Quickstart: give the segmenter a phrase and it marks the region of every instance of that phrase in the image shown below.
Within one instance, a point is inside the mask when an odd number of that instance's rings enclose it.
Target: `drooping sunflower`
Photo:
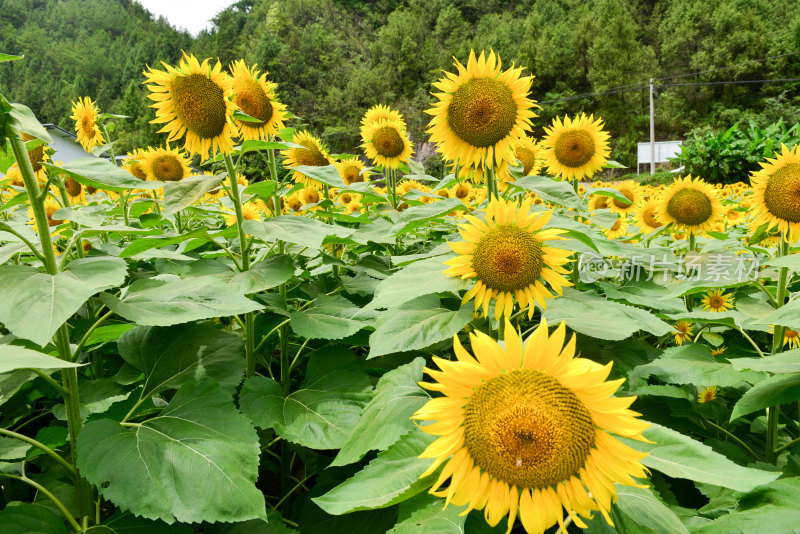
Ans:
[[[705,294],[701,300],[701,303],[704,311],[717,312],[723,312],[733,308],[734,306],[734,299],[732,295],[724,293],[724,289],[719,289],[715,290],[710,290]]]
[[[800,333],[788,327],[784,327],[784,333],[783,346],[789,345],[789,349],[800,348]]]
[[[634,215],[634,219],[637,225],[646,233],[650,233],[665,225],[659,221],[655,214],[658,204],[657,200],[651,197],[647,200],[639,204]]]
[[[191,175],[192,172],[189,166],[190,160],[179,150],[168,146],[165,148],[149,148],[139,154],[139,161],[147,179],[168,182],[179,181]]]
[[[640,187],[634,180],[627,180],[613,186],[619,193],[627,199],[626,201],[616,198],[612,198],[608,204],[608,208],[612,211],[619,214],[625,215],[633,213],[636,209],[637,204],[642,201],[642,192]]]
[[[486,521],[494,527],[507,515],[509,533],[518,514],[527,533],[541,533],[556,523],[563,525],[564,508],[578,526],[586,528],[579,516],[588,518],[597,510],[611,523],[608,511],[616,496],[615,484],[641,487],[632,477],[644,477],[647,471],[640,462],[647,455],[630,448],[611,434],[648,442],[641,434],[650,424],[637,419],[638,414],[628,408],[637,397],[611,397],[625,379],[606,382],[613,364],[603,365],[575,356],[575,335],[565,345],[566,329],[563,322],[550,335],[545,320],[523,344],[515,329],[506,320],[504,347],[483,333],[470,334],[473,357],[454,336],[455,362],[433,357],[440,370],[425,369],[434,382],[420,382],[422,387],[444,394],[429,401],[412,416],[415,420],[435,422],[421,427],[425,432],[439,437],[419,456],[435,460],[421,477],[427,476],[445,464],[430,492],[458,506],[468,505],[466,511],[483,508]],[[449,479],[447,489],[439,489]]]
[[[406,125],[402,114],[395,110],[393,110],[388,106],[380,104],[377,104],[367,111],[362,118],[361,122],[362,128],[384,119],[400,123],[404,129]]]
[[[530,200],[525,200],[520,207],[510,200],[493,198],[486,209],[486,221],[471,215],[466,216],[468,223],[459,226],[459,230],[465,241],[448,243],[458,256],[445,262],[449,267],[445,272],[448,276],[459,276],[463,279],[475,279],[475,285],[463,297],[463,304],[474,298],[476,311],[482,307],[484,316],[488,315],[491,300],[495,299],[495,316],[499,319],[501,314],[510,317],[515,297],[522,311],[528,306],[528,315],[532,318],[534,301],[546,309],[546,299],[555,297],[545,286],[545,282],[560,296],[563,287],[573,285],[561,275],[569,272],[562,266],[570,261],[569,256],[574,252],[543,245],[546,241],[564,239],[558,236],[564,231],[555,229],[542,229],[549,220],[553,212],[530,212]]]
[[[675,343],[680,346],[684,344],[688,340],[690,340],[693,334],[693,327],[690,321],[681,320],[676,322],[674,326],[675,330],[673,333],[675,339]]]
[[[404,126],[399,122],[386,119],[381,119],[361,128],[361,134],[366,156],[381,166],[394,169],[398,168],[401,162],[409,162],[414,152]]]
[[[552,125],[545,128],[546,137],[542,140],[542,145],[545,149],[544,155],[548,171],[553,174],[571,180],[578,180],[591,177],[606,164],[611,151],[608,142],[609,134],[603,130],[603,123],[601,119],[594,120],[593,115],[587,116],[581,112],[574,120],[567,116],[562,120],[558,117],[554,118]]]
[[[266,77],[268,73],[261,74],[255,65],[248,68],[243,60],[239,60],[232,63],[230,68],[233,80],[233,101],[243,112],[260,121],[261,122],[240,121],[238,125],[241,137],[246,140],[264,140],[285,127],[286,113],[286,106],[278,101],[275,92],[277,84],[268,81]]]
[[[338,171],[340,176],[347,186],[355,183],[369,181],[370,171],[366,170],[363,162],[357,157],[351,157],[334,163]]]
[[[219,61],[212,67],[208,58],[199,63],[195,56],[184,54],[177,68],[162,62],[166,71],[150,68],[145,73],[147,87],[151,93],[148,97],[156,103],[150,106],[156,109],[156,117],[151,123],[166,123],[160,131],[168,133],[168,142],[180,139],[186,134],[184,148],[191,153],[199,153],[204,159],[211,150],[212,156],[217,153],[230,153],[234,147],[234,137],[240,135],[232,117],[237,105],[233,104],[233,80],[223,69]]]
[[[674,223],[676,229],[695,234],[712,230],[721,219],[723,207],[716,190],[709,184],[698,178],[693,179],[690,175],[676,180],[662,192],[658,199],[658,207],[655,212],[656,218],[666,224]]]
[[[514,146],[531,126],[531,119],[537,117],[532,108],[537,107],[534,101],[528,98],[533,76],[522,76],[522,67],[511,67],[503,72],[500,58],[492,51],[487,55],[483,51],[478,58],[472,50],[465,66],[455,59],[456,73],[446,72],[444,77],[432,85],[440,92],[433,93],[439,100],[427,113],[433,116],[427,131],[445,160],[459,164],[459,177],[467,176],[472,168],[481,172],[487,165],[496,168],[515,163]]]
[[[539,174],[543,166],[543,151],[539,144],[534,139],[527,136],[522,136],[514,146],[514,151],[516,159],[522,163],[523,167],[522,176],[534,176]]]
[[[289,168],[303,166],[326,166],[331,164],[332,160],[328,154],[327,149],[320,140],[306,131],[294,132],[292,142],[301,146],[304,148],[289,148],[282,151],[281,153],[284,159],[283,166]],[[298,172],[293,172],[293,178],[296,183],[300,183],[308,185],[319,185],[318,181],[308,177]]]
[[[763,168],[751,174],[751,182],[754,193],[754,224],[758,226],[767,223],[785,233],[790,243],[800,239],[800,158],[799,145],[791,149],[783,145],[780,153],[773,159],[768,159],[766,163],[759,163]]]
[[[75,128],[79,142],[86,151],[90,151],[95,146],[105,143],[105,140],[98,124],[98,108],[92,101],[90,97],[84,97],[83,99],[79,98],[77,103],[72,102],[72,119],[76,121]]]
[[[46,150],[47,146],[42,143],[28,151],[28,156],[35,174],[42,169],[42,162],[46,162],[50,160],[50,158]],[[22,140],[27,143],[27,142],[32,141],[37,138],[21,131]]]
[[[706,403],[711,401],[715,399],[717,394],[717,386],[710,386],[708,387],[701,387],[698,392],[697,401],[699,403]]]

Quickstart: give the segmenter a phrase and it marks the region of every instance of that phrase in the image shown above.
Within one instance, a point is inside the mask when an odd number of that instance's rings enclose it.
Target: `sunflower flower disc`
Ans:
[[[423,388],[442,393],[413,414],[414,419],[432,423],[421,426],[422,430],[438,437],[419,457],[435,459],[421,479],[444,465],[430,492],[458,506],[468,505],[465,511],[483,508],[486,521],[494,527],[507,515],[509,533],[518,514],[527,533],[541,533],[556,523],[563,524],[564,509],[579,527],[586,528],[580,517],[588,518],[597,510],[611,523],[608,511],[616,496],[615,483],[641,487],[632,477],[645,477],[646,471],[640,462],[647,455],[631,449],[610,434],[647,441],[641,434],[649,425],[628,408],[636,397],[611,397],[624,380],[605,382],[612,368],[575,356],[575,337],[565,344],[566,329],[563,321],[550,336],[545,320],[524,343],[506,320],[504,347],[483,333],[470,334],[474,356],[462,347],[456,335],[454,345],[457,362],[434,357],[438,369],[425,369],[433,382],[421,382]]]
[[[239,131],[232,119],[236,106],[233,102],[232,78],[223,71],[219,61],[212,67],[208,58],[201,63],[192,55],[185,54],[177,68],[164,63],[165,71],[150,68],[144,72],[147,86],[151,93],[148,98],[155,101],[156,117],[151,123],[167,123],[160,131],[168,133],[168,141],[178,140],[185,135],[185,149],[192,153],[197,153],[205,158],[211,150],[211,154],[232,152],[234,145],[233,138],[239,136]]]
[[[284,159],[283,165],[290,168],[301,166],[326,166],[331,164],[332,160],[328,154],[327,149],[320,140],[306,131],[295,132],[292,142],[302,147],[298,148],[291,148],[283,150],[281,153]],[[294,172],[293,177],[295,182],[307,185],[319,185],[318,181],[308,177],[303,174],[298,172]]]
[[[751,182],[754,193],[754,227],[767,223],[785,233],[790,242],[794,242],[800,239],[800,153],[797,146],[790,150],[782,144],[782,151],[777,157],[761,164],[762,169],[751,174]]]
[[[544,284],[548,283],[557,294],[561,294],[563,286],[571,285],[562,275],[569,272],[562,266],[570,261],[569,256],[574,252],[543,245],[546,241],[564,239],[559,236],[563,231],[554,229],[542,230],[553,212],[530,213],[530,201],[526,200],[521,206],[505,199],[493,199],[487,208],[485,222],[472,215],[467,216],[468,223],[460,226],[460,232],[465,241],[449,243],[458,256],[444,263],[450,267],[444,273],[450,276],[459,276],[463,279],[476,279],[475,286],[466,293],[463,299],[464,304],[474,298],[476,311],[482,307],[484,315],[488,315],[491,299],[495,300],[495,318],[510,317],[515,297],[522,310],[529,306],[528,315],[532,317],[534,301],[546,309],[546,299],[554,296]]]
[[[378,165],[394,169],[398,168],[401,163],[409,161],[413,154],[412,146],[402,123],[391,119],[380,119],[360,129],[366,156],[372,160]]]
[[[99,110],[89,97],[84,97],[83,99],[79,98],[77,103],[72,102],[72,110],[73,114],[71,118],[76,121],[75,128],[78,140],[84,150],[89,151],[95,146],[105,143],[105,140],[100,130],[98,123],[98,114]]]
[[[365,167],[362,161],[358,157],[354,157],[335,162],[334,164],[339,172],[340,176],[346,185],[350,185],[354,183],[369,181],[369,171],[365,171]]]
[[[558,116],[554,119],[552,125],[545,129],[546,136],[542,141],[542,145],[545,149],[545,165],[550,173],[571,180],[578,180],[592,176],[605,165],[610,154],[610,148],[608,143],[609,135],[603,128],[603,121],[599,119],[595,120],[592,115],[579,114],[574,120],[567,116],[562,121]]]
[[[152,180],[170,182],[179,181],[191,175],[191,170],[189,166],[189,160],[178,149],[166,148],[150,148],[139,155],[140,170],[144,173],[147,180]],[[135,166],[132,167],[131,172],[137,170]]]
[[[690,175],[676,180],[663,192],[658,199],[658,206],[654,213],[657,219],[666,224],[674,223],[677,229],[694,234],[703,233],[713,230],[722,219],[723,207],[716,191],[711,185],[698,178],[693,179]]]
[[[459,164],[459,177],[467,176],[471,169],[481,175],[486,167],[500,168],[516,162],[514,147],[525,134],[525,130],[531,127],[531,121],[536,115],[532,110],[536,103],[528,98],[533,77],[522,77],[522,67],[502,70],[500,58],[492,51],[487,55],[483,51],[478,57],[471,51],[466,67],[456,60],[457,73],[445,73],[445,77],[432,85],[440,92],[434,94],[439,100],[427,113],[433,116],[427,131],[431,136],[431,140],[446,160]]]
[[[233,81],[233,102],[243,112],[260,121],[260,122],[241,121],[238,125],[242,138],[246,140],[265,140],[285,127],[286,113],[286,106],[278,101],[275,92],[277,84],[266,80],[267,73],[260,74],[255,65],[248,68],[242,59],[232,63],[230,68]]]
[[[538,175],[541,171],[543,166],[543,151],[536,141],[528,136],[523,136],[515,146],[514,150],[516,159],[520,161],[523,167],[522,174],[524,176]]]

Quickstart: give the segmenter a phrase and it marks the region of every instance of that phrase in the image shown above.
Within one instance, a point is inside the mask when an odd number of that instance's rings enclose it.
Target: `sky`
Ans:
[[[136,0],[156,17],[163,16],[175,27],[185,29],[195,36],[203,29],[210,26],[210,20],[218,13],[231,4],[235,3],[235,0]]]

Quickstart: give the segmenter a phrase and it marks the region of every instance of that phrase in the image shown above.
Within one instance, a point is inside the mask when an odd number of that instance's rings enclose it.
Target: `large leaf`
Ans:
[[[636,368],[632,376],[639,377],[655,376],[668,383],[675,384],[689,384],[709,386],[713,385],[725,387],[738,385],[745,381],[756,382],[764,378],[764,374],[750,371],[737,371],[731,364],[717,361],[712,355],[707,345],[689,344],[667,349],[656,360]]]
[[[169,217],[183,209],[197,202],[203,198],[206,193],[215,187],[223,180],[224,176],[212,176],[201,175],[197,176],[191,176],[177,182],[168,182],[164,184],[164,199],[165,203],[164,212],[164,217]]]
[[[766,358],[735,358],[730,360],[732,365],[738,370],[743,370],[747,369],[755,371],[763,371],[780,374],[791,373],[800,373],[800,348],[772,355]]]
[[[582,207],[582,203],[580,197],[578,197],[569,181],[555,181],[544,176],[527,176],[516,181],[515,185],[534,192],[544,200],[566,207],[577,209]]]
[[[444,508],[442,504],[442,499],[428,494],[419,494],[400,504],[397,524],[386,534],[465,534],[464,527],[467,517],[460,515],[464,507],[459,507],[452,504]]]
[[[98,533],[113,534],[193,534],[193,529],[188,525],[174,524],[170,525],[158,520],[153,520],[137,517],[128,512],[120,513],[119,512],[103,523],[101,527],[96,529]],[[102,527],[107,527],[107,531]]]
[[[784,305],[770,314],[754,321],[756,324],[773,325],[780,325],[789,327],[795,330],[800,330],[800,299],[795,299]]]
[[[327,236],[347,237],[356,231],[354,229],[322,223],[322,222],[304,217],[294,216],[278,216],[265,221],[255,221],[251,220],[243,222],[243,227],[246,232],[266,242],[271,243],[277,240],[281,240],[314,250],[320,249]]]
[[[358,422],[362,410],[370,398],[371,384],[369,378],[363,373],[331,365],[328,371],[310,374],[300,389],[284,396],[279,383],[266,377],[254,377],[246,381],[239,398],[240,408],[260,428],[272,428],[282,438],[306,447],[317,449],[336,449],[345,444]],[[332,353],[328,363],[335,364],[340,359]],[[316,360],[327,356],[321,354]]]
[[[624,340],[640,329],[659,336],[675,331],[672,327],[646,310],[608,300],[590,292],[583,292],[570,288],[564,288],[563,296],[548,300],[546,315],[549,322],[565,321],[568,327],[582,334],[601,339]]]
[[[650,534],[689,534],[688,530],[676,515],[649,489],[617,485],[617,492],[618,499],[612,511],[617,532],[638,532]]]
[[[642,434],[655,443],[647,443],[623,438],[624,442],[636,450],[650,453],[641,462],[648,467],[657,470],[673,478],[683,478],[745,492],[772,481],[780,476],[780,472],[771,472],[740,466],[707,446],[691,438],[673,430],[651,422],[650,427]]]
[[[730,417],[731,421],[742,416],[768,407],[797,401],[800,397],[800,373],[773,376],[756,384],[744,394],[734,406]]]
[[[82,306],[89,297],[101,289],[121,284],[125,275],[124,265],[119,269],[119,259],[88,259],[66,271],[51,276],[32,267],[17,265],[0,266],[0,303],[0,321],[15,335],[43,346],[50,340],[57,329]]]
[[[233,274],[230,279],[229,284],[239,292],[245,294],[261,292],[279,285],[289,280],[294,273],[295,269],[291,256],[287,255],[273,255],[251,266],[250,270]]]
[[[412,263],[379,283],[375,292],[375,297],[365,309],[394,308],[419,296],[442,292],[456,292],[468,288],[469,284],[458,277],[451,277],[444,274],[446,267],[443,262],[450,258],[450,256],[437,256]]]
[[[239,334],[222,332],[209,323],[191,323],[167,327],[138,326],[122,335],[118,342],[119,353],[125,361],[144,372],[145,378],[141,399],[153,394],[165,387],[176,387],[188,381],[209,377],[217,381],[223,389],[233,394],[241,382],[245,365],[244,338]]]
[[[395,217],[393,231],[396,234],[403,234],[423,225],[430,221],[455,210],[467,210],[466,206],[458,199],[446,199],[439,201],[411,207],[405,210]]]
[[[30,108],[22,104],[16,103],[10,103],[6,122],[6,126],[18,131],[26,133],[43,141],[48,144],[52,143],[52,139],[48,132],[38,121]],[[0,101],[5,102],[5,100],[0,94]]]
[[[800,500],[800,478],[784,478],[770,483],[738,498],[739,509],[735,511],[719,517],[695,531],[699,534],[759,534],[764,532],[787,533],[797,531],[797,527],[800,523],[800,510],[797,505]]]
[[[431,459],[420,459],[419,455],[435,438],[419,430],[405,435],[387,450],[381,453],[362,470],[325,494],[312,500],[326,512],[333,515],[339,515],[356,511],[386,507],[403,501],[427,489],[432,484],[430,479],[419,479],[420,475],[431,465]]]
[[[376,330],[370,337],[370,350],[368,358],[399,352],[421,349],[450,338],[461,330],[472,320],[473,310],[468,306],[463,306],[454,311],[441,307],[437,295],[424,295],[380,315],[376,323]]]
[[[291,327],[301,337],[312,339],[340,339],[352,335],[369,323],[365,321],[351,318],[361,310],[341,295],[326,296],[322,295],[306,310],[291,312]]]
[[[231,397],[214,382],[208,381],[184,383],[161,414],[132,427],[124,426],[108,418],[87,423],[78,437],[78,467],[87,480],[96,485],[101,494],[120,508],[149,519],[160,519],[166,522],[241,521],[265,516],[264,496],[255,485],[258,474],[259,445],[258,436],[248,420],[236,410]]]
[[[0,522],[3,534],[68,534],[68,530],[64,525],[64,519],[60,515],[46,507],[38,504],[18,503],[12,503],[0,511]]]
[[[158,181],[144,181],[135,177],[125,170],[118,167],[104,158],[90,157],[85,157],[72,160],[62,166],[58,166],[47,163],[42,163],[54,172],[69,174],[76,181],[84,185],[103,190],[120,192],[130,189],[160,189],[164,184]]]
[[[208,239],[208,230],[204,227],[199,229],[176,235],[149,237],[141,237],[136,239],[127,246],[118,256],[122,258],[126,258],[134,256],[148,250],[182,243],[191,239]]]
[[[425,360],[417,357],[413,362],[399,367],[383,375],[378,382],[372,399],[363,411],[360,421],[330,466],[341,466],[359,461],[370,450],[385,450],[403,435],[413,430],[415,426],[410,416],[428,400],[429,396],[418,384],[422,377]]]
[[[0,344],[0,374],[5,373],[19,369],[35,368],[40,369],[54,369],[78,367],[84,364],[80,364],[66,361],[39,352],[22,347],[4,344]]]
[[[158,279],[142,279],[135,282],[124,291],[121,299],[107,293],[100,294],[102,301],[110,309],[121,316],[139,324],[155,326],[168,326],[198,320],[242,314],[258,310],[263,307],[240,293],[233,292],[231,287],[212,277],[201,277],[185,279],[173,277]]]

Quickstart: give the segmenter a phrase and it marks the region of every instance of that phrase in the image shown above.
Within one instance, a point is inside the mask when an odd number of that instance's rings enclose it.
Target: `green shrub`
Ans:
[[[685,172],[694,176],[698,176],[712,183],[732,183],[740,181],[748,181],[750,173],[759,169],[758,163],[774,156],[775,152],[780,150],[781,143],[791,147],[800,143],[800,123],[789,127],[780,119],[764,129],[758,127],[754,122],[750,121],[748,128],[743,130],[738,122],[721,134],[707,128],[693,133],[692,138],[683,144],[679,155],[669,161],[685,167]]]

